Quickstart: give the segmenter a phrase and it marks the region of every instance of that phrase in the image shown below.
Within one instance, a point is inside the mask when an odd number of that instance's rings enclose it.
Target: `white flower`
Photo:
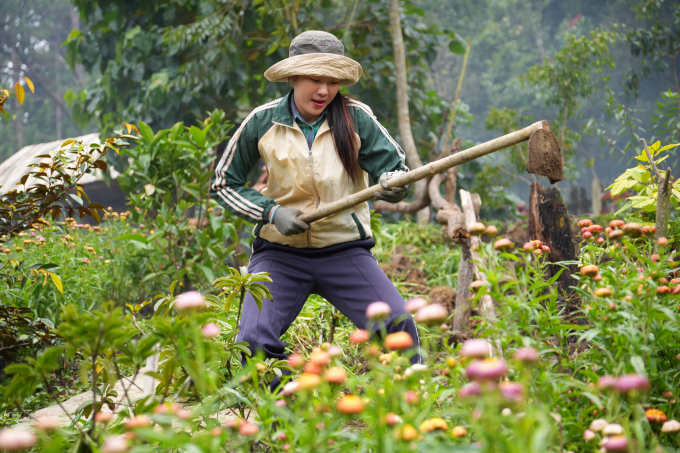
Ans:
[[[623,434],[623,428],[620,424],[614,423],[610,424],[607,424],[602,431],[603,435],[608,436],[615,435],[619,435]]]
[[[599,432],[603,430],[608,424],[607,420],[601,419],[596,419],[591,422],[591,423],[589,428],[593,431],[595,432]]]

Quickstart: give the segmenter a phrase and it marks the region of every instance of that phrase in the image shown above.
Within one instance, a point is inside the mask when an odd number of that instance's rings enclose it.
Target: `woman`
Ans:
[[[288,95],[257,108],[246,118],[229,142],[213,176],[211,194],[224,208],[256,224],[249,272],[270,272],[273,282],[268,285],[274,301],[265,300],[260,311],[250,294],[245,300],[238,339],[249,343],[253,352],[262,350],[268,358],[286,359],[285,344],[280,339],[296,318],[310,294],[318,294],[335,306],[359,328],[367,326],[366,307],[374,301],[383,301],[390,305],[392,312],[387,322],[387,332],[406,330],[419,345],[416,326],[400,294],[378,265],[370,250],[375,244],[372,237],[368,204],[364,203],[310,224],[301,221],[298,216],[369,187],[369,179],[382,182],[409,169],[404,164],[404,153],[381,125],[366,105],[338,94],[339,87],[355,84],[363,72],[358,62],[344,56],[344,45],[330,33],[308,30],[292,40],[288,58],[269,68],[264,75],[271,82],[292,82],[294,88]],[[247,175],[262,157],[268,171],[268,185],[261,193],[246,187]],[[407,195],[407,187],[380,190],[374,197],[391,202],[398,202]]]

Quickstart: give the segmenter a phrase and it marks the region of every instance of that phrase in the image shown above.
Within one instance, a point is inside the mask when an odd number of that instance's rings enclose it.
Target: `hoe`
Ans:
[[[563,179],[562,167],[563,162],[558,142],[547,121],[543,120],[522,129],[481,144],[442,159],[435,161],[411,171],[388,180],[389,188],[407,185],[483,156],[529,140],[527,171],[533,174],[544,176],[548,178],[552,184]],[[377,184],[355,194],[328,204],[314,211],[300,215],[300,220],[310,223],[372,199],[375,193],[381,189],[381,185]]]

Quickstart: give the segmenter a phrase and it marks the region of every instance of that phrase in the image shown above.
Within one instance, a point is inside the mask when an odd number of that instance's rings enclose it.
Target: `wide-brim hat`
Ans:
[[[264,74],[265,78],[272,82],[288,82],[289,77],[301,75],[308,76],[329,77],[339,79],[341,86],[349,86],[357,83],[363,72],[361,65],[353,59],[344,56],[344,45],[332,34],[322,31],[305,31],[292,40],[289,50],[289,57],[271,66]]]

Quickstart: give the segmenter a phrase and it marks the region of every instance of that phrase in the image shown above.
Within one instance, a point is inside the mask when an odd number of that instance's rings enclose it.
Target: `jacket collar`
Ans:
[[[293,94],[293,89],[287,95],[283,97],[274,110],[273,118],[273,122],[285,125],[285,126],[294,127],[294,121],[290,107],[290,101]]]

